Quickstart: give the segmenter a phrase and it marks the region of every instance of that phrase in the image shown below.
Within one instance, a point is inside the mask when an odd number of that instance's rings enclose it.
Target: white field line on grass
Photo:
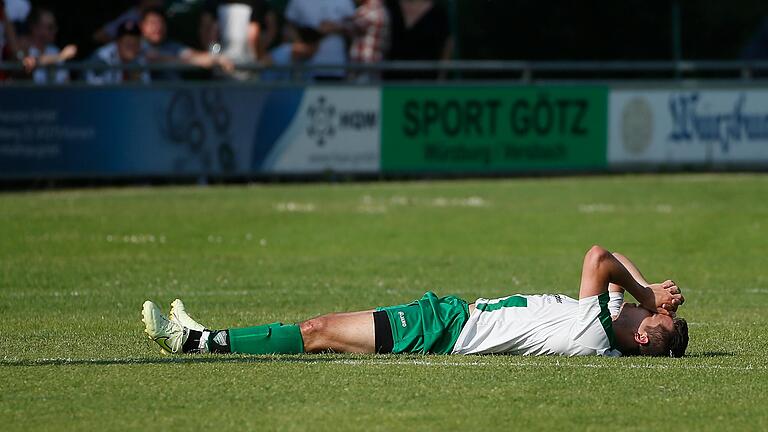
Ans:
[[[276,358],[253,357],[253,363],[297,363],[320,366],[328,364],[358,366],[414,366],[437,367],[500,367],[541,368],[604,369],[618,368],[641,369],[703,370],[763,371],[768,370],[768,366],[762,365],[731,366],[727,365],[694,365],[681,363],[671,364],[629,364],[617,363],[613,364],[573,363],[558,361],[554,363],[534,362],[505,362],[499,363],[483,361],[438,361],[422,360],[354,359],[329,359],[306,357],[305,359],[294,357],[283,360]],[[119,364],[141,364],[152,362],[152,358],[51,358],[23,359],[12,357],[4,357],[0,362],[0,366],[26,366],[80,364],[108,364],[112,362]],[[182,357],[163,357],[159,363],[187,363],[194,364],[195,360],[189,356]],[[241,361],[247,363],[249,359],[237,357],[233,358],[222,357],[222,363]],[[209,357],[199,359],[205,361],[210,361]],[[685,360],[673,360],[678,363]]]
[[[374,360],[340,359],[326,362],[331,363],[354,365],[380,365],[385,366],[389,365],[402,366],[429,366],[433,367],[446,366],[451,367],[474,366],[488,366],[534,368],[548,368],[552,367],[561,368],[582,368],[605,369],[618,367],[622,368],[639,369],[687,369],[694,370],[698,369],[729,370],[737,370],[741,371],[750,370],[767,370],[768,367],[751,365],[743,366],[701,365],[636,365],[614,364],[591,364],[563,363],[559,361],[552,363],[519,362],[505,363],[494,363],[478,361],[464,362],[435,362],[423,360]]]
[[[0,294],[0,299],[5,298],[20,298],[37,297],[42,295],[53,297],[85,297],[89,296],[98,297],[114,296],[114,293],[107,290],[87,290],[67,291],[56,291],[34,290],[9,292]],[[255,290],[221,290],[199,291],[186,291],[181,288],[175,290],[170,288],[151,292],[147,295],[163,296],[168,295],[173,295],[189,297],[233,296],[255,296]],[[120,284],[114,284],[116,287]]]

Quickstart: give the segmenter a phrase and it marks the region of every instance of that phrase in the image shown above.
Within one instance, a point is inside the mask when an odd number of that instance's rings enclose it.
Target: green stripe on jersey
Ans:
[[[496,303],[481,303],[475,306],[478,310],[491,312],[506,307],[527,307],[527,298],[522,296],[512,296]]]
[[[608,338],[611,349],[616,349],[616,344],[615,335],[614,331],[612,327],[612,319],[608,308],[608,304],[610,299],[609,293],[606,291],[599,295],[598,299],[601,311],[600,310],[599,318],[602,325]]]

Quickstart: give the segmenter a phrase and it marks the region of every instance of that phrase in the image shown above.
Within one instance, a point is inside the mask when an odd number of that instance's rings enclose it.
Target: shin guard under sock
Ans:
[[[229,329],[229,339],[231,352],[236,353],[259,354],[295,354],[304,352],[303,341],[300,329],[298,325],[284,325],[280,323],[274,323],[272,324],[243,328],[235,328]]]

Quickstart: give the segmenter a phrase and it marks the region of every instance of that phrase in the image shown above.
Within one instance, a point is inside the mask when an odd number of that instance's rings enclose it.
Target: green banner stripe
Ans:
[[[381,165],[383,172],[504,172],[534,170],[593,170],[607,168],[608,88],[604,86],[408,86],[384,86],[382,92],[382,118]]]
[[[507,307],[527,307],[528,302],[526,297],[520,296],[512,296],[496,303],[481,303],[476,306],[478,310],[491,312],[497,310]]]
[[[600,312],[599,318],[608,338],[611,350],[617,347],[616,343],[614,330],[612,326],[612,318],[610,312],[608,308],[608,304],[610,299],[609,293],[606,291],[598,296],[598,300],[599,302],[601,311]]]

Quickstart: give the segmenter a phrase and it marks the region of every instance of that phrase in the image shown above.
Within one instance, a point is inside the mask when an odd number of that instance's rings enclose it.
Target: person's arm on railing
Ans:
[[[225,72],[229,73],[235,70],[235,64],[227,57],[223,55],[213,55],[207,52],[191,49],[188,48],[182,51],[177,59],[184,63],[204,68],[209,68],[219,67]]]
[[[36,57],[34,56],[28,55],[22,60],[26,71],[29,73],[38,67],[42,67],[67,61],[75,57],[77,53],[77,47],[71,44],[66,46],[57,54],[44,54]]]

